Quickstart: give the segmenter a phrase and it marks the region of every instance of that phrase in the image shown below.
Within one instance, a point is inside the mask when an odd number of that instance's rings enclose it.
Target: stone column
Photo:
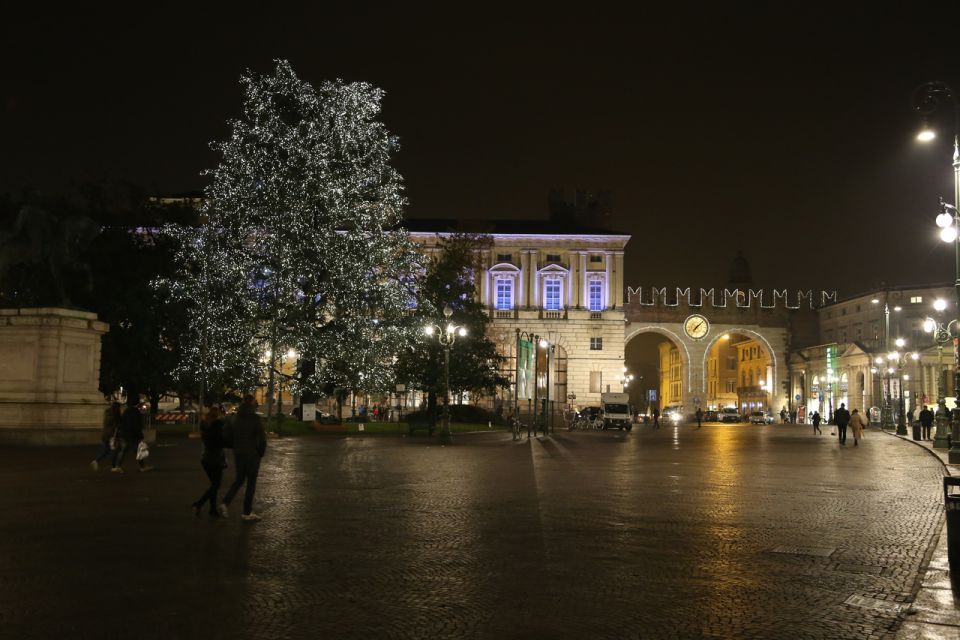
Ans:
[[[589,302],[587,286],[588,288],[587,267],[587,252],[579,252],[579,265],[578,269],[580,276],[580,280],[578,294],[578,305],[582,308],[587,308]]]
[[[612,281],[612,252],[608,251],[605,254],[605,274],[606,294],[607,303],[606,308],[612,309],[616,308],[616,303],[613,292],[614,283]]]
[[[489,309],[493,306],[491,298],[491,292],[490,288],[491,282],[490,272],[491,262],[491,251],[485,249],[482,253],[482,273],[478,276],[482,278],[481,297],[481,304]]]
[[[578,290],[580,279],[578,269],[578,252],[571,250],[568,254],[568,261],[569,271],[567,305],[570,308],[580,308]]]
[[[56,308],[25,308],[21,309],[0,309],[0,430],[0,443],[19,444],[73,444],[98,442],[105,403],[103,396],[98,390],[100,367],[101,337],[109,328],[92,313]]]
[[[521,264],[519,277],[517,283],[517,306],[529,309],[529,297],[526,290],[528,282],[527,274],[529,270],[529,251],[525,250],[520,250],[520,260]]]
[[[623,308],[623,302],[624,278],[623,274],[624,252],[622,251],[617,251],[614,255],[615,264],[614,265],[615,272],[614,277],[614,294],[617,308]]]
[[[529,258],[530,265],[529,274],[528,304],[529,308],[536,308],[540,306],[538,283],[538,250],[531,250]]]

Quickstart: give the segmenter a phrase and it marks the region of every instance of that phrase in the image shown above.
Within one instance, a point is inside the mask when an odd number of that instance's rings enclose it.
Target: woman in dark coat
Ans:
[[[121,443],[119,449],[114,452],[112,472],[123,473],[122,463],[127,451],[131,450],[136,453],[139,443],[144,439],[143,428],[143,419],[135,400],[129,403],[121,418],[119,428],[119,432]],[[137,460],[141,471],[150,471],[152,467],[147,466],[144,460]]]
[[[209,502],[209,515],[213,518],[219,518],[220,516],[217,510],[217,498],[222,479],[223,471],[226,466],[226,460],[224,452],[224,423],[218,408],[214,406],[210,408],[201,425],[202,452],[201,464],[209,479],[210,485],[204,494],[190,506],[198,517],[205,502]]]

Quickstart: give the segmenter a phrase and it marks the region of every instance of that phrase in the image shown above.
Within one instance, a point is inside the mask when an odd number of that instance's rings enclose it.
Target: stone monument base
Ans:
[[[107,404],[98,389],[100,364],[100,337],[108,328],[106,324],[98,321],[94,313],[58,308],[25,308],[21,309],[0,309],[0,445],[20,444],[37,445],[68,444],[91,444],[99,442],[103,415]]]

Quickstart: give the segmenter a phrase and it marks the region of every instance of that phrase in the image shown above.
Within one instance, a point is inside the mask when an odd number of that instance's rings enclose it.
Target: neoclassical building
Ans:
[[[543,338],[549,347],[538,350],[537,382],[539,399],[547,397],[548,379],[550,400],[577,406],[598,405],[601,392],[623,390],[624,342],[624,251],[630,235],[584,226],[573,222],[505,220],[484,221],[426,220],[407,221],[411,237],[428,252],[435,250],[438,242],[444,235],[459,232],[483,233],[492,239],[492,247],[482,253],[482,269],[476,274],[478,296],[492,318],[489,333],[501,353],[507,357],[504,374],[513,381],[516,364],[518,332]],[[513,390],[505,390],[496,401],[511,406]]]
[[[939,350],[933,334],[924,331],[924,320],[929,317],[944,323],[957,316],[955,293],[951,285],[888,288],[871,291],[841,300],[817,310],[820,342],[791,351],[789,361],[791,389],[807,407],[808,412],[815,410],[826,416],[841,403],[861,409],[882,408],[887,398],[896,411],[902,397],[905,412],[913,409],[915,415],[922,404],[936,404],[939,396],[938,386],[942,381],[947,408],[955,407],[954,373],[955,365],[952,339]],[[940,298],[948,305],[939,313],[932,304]],[[895,351],[903,355],[902,359],[891,360],[888,354]],[[875,410],[870,416],[875,422],[880,417]],[[901,348],[895,343],[899,337],[904,343]]]

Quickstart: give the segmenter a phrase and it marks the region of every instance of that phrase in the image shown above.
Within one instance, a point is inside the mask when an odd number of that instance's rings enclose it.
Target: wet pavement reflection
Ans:
[[[100,637],[389,638],[749,638],[890,637],[900,623],[899,605],[911,601],[919,568],[942,521],[939,463],[918,448],[881,433],[869,432],[860,447],[840,447],[830,435],[812,436],[804,426],[685,425],[655,431],[558,433],[549,439],[514,442],[504,433],[467,434],[448,447],[428,438],[318,437],[272,441],[262,469],[255,509],[265,517],[257,524],[240,523],[237,510],[223,523],[193,516],[187,507],[204,488],[196,441],[171,439],[156,449],[154,474],[89,472],[82,448],[0,450],[0,628],[19,637]],[[861,605],[878,601],[897,605],[883,609]]]

